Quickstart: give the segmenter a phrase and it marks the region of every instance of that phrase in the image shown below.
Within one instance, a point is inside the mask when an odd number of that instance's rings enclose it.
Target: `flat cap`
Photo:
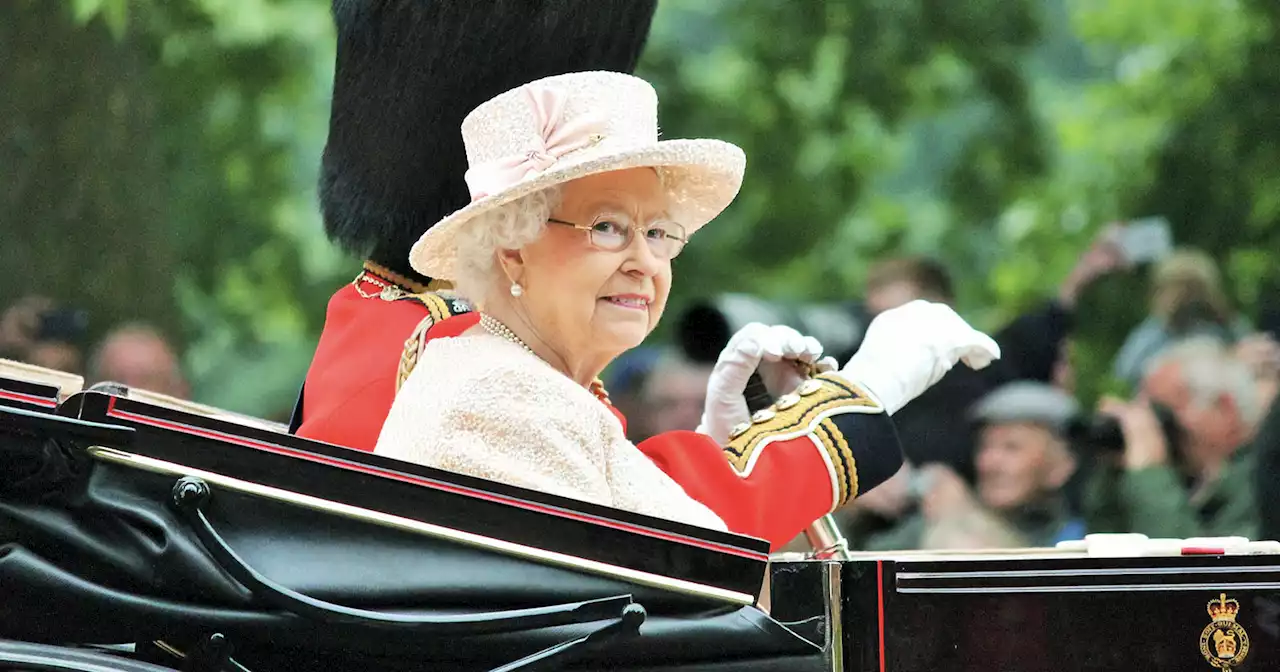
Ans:
[[[1044,383],[1032,381],[1016,381],[1002,386],[981,398],[971,409],[969,414],[972,421],[981,424],[991,424],[1021,422],[1030,422],[1044,425],[1059,433],[1065,432],[1069,424],[1081,411],[1078,402],[1068,393],[1056,387]]]

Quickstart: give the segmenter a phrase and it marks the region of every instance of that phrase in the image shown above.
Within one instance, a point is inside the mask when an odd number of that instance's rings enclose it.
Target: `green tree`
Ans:
[[[935,253],[951,265],[960,281],[961,311],[985,328],[993,328],[1051,292],[1101,225],[1112,219],[1163,213],[1173,221],[1180,242],[1204,247],[1220,259],[1244,310],[1254,310],[1277,266],[1280,163],[1272,112],[1280,106],[1280,7],[1266,0],[1212,3],[1177,0],[1032,0],[785,2],[781,0],[663,0],[641,73],[659,88],[663,126],[674,136],[725,138],[748,150],[748,172],[741,198],[678,259],[674,310],[694,294],[739,290],[775,297],[842,298],[859,293],[868,262],[886,253]],[[39,279],[0,286],[0,301],[35,287],[95,308],[100,329],[123,317],[142,316],[182,329],[201,400],[266,415],[288,408],[318,334],[327,297],[354,267],[324,240],[312,192],[324,137],[333,42],[326,0],[67,0],[61,4],[21,0],[0,7],[0,61],[17,64],[1,73],[0,126],[0,165],[10,172],[0,183],[1,260],[13,277]],[[1082,309],[1079,362],[1087,396],[1096,395],[1118,341],[1142,317],[1145,288],[1140,274],[1110,278],[1087,296]]]
[[[170,210],[165,152],[150,136],[164,125],[148,55],[135,44],[118,41],[98,25],[77,31],[64,5],[31,0],[0,5],[0,91],[0,167],[0,268],[5,269],[6,281],[0,284],[0,307],[28,292],[39,292],[94,311],[95,326],[133,314],[154,320],[171,329],[180,324],[167,284],[180,258],[166,217]]]
[[[4,266],[41,283],[9,283],[3,299],[35,288],[94,310],[95,337],[121,319],[143,318],[159,322],[182,338],[198,398],[237,410],[275,416],[288,411],[322,323],[325,303],[347,262],[323,238],[314,197],[316,168],[325,133],[333,44],[327,1],[147,2],[84,0],[50,3],[25,0],[0,9],[0,43],[22,67],[4,72],[9,111],[3,118],[18,140],[0,150],[21,155],[3,165],[20,167],[21,180],[7,180],[0,188],[5,233]]]
[[[983,232],[954,226],[948,197],[961,192],[967,211],[991,210],[1007,173],[1038,172],[1044,161],[1026,84],[1014,64],[1033,47],[1039,33],[1035,1],[971,3],[878,1],[821,3],[673,0],[662,7],[641,72],[659,86],[666,126],[684,135],[718,136],[742,145],[748,154],[748,172],[740,200],[689,248],[681,287],[740,287],[746,291],[828,298],[843,297],[858,287],[867,260],[892,248],[931,252],[956,244],[968,252],[954,260],[971,267],[967,256],[985,248]]]
[[[994,328],[1052,292],[1102,224],[1152,213],[1170,217],[1179,243],[1204,247],[1222,260],[1247,311],[1253,307],[1268,269],[1276,267],[1276,132],[1267,115],[1277,104],[1275,6],[1260,0],[1229,4],[1158,0],[1118,3],[1101,0],[1042,0],[1008,3],[883,2],[807,3],[684,0],[664,4],[644,68],[662,93],[665,125],[683,135],[704,134],[736,141],[748,151],[748,174],[740,200],[686,252],[677,289],[687,294],[738,288],[773,296],[830,297],[857,294],[867,262],[886,253],[932,253],[950,264],[959,279],[962,311],[985,328]],[[1086,398],[1098,394],[1117,344],[1144,313],[1145,280],[1138,273],[1109,278],[1087,295],[1081,311],[1078,364]]]

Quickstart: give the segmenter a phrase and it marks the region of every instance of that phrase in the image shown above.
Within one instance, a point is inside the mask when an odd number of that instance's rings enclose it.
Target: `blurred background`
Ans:
[[[1041,368],[1015,372],[1068,392],[1081,409],[1093,409],[1104,394],[1128,395],[1143,386],[1143,365],[1175,336],[1212,331],[1225,348],[1243,347],[1261,385],[1272,385],[1280,258],[1280,6],[1273,0],[662,0],[639,74],[657,86],[664,131],[673,136],[723,138],[746,148],[750,163],[739,200],[676,261],[673,304],[650,349],[617,363],[610,375],[618,405],[635,404],[637,433],[696,425],[707,369],[680,357],[680,317],[698,302],[726,295],[784,306],[832,302],[859,324],[902,292],[947,300],[980,329],[1013,329],[1011,358],[1035,351]],[[287,419],[315,347],[329,296],[359,271],[360,260],[341,255],[323,236],[315,185],[327,127],[335,41],[327,0],[9,0],[0,9],[0,354],[104,379],[139,370],[133,384],[264,418]],[[1106,428],[1077,427],[1074,436],[1106,444]],[[978,456],[949,463],[972,482]],[[1052,413],[1038,406],[1034,416],[1063,434]],[[764,309],[739,303],[738,315],[759,317]],[[1046,479],[1049,489],[1064,487],[1070,473]],[[966,407],[994,384],[965,395]]]
[[[869,262],[886,253],[935,255],[951,269],[962,314],[983,327],[996,327],[1057,286],[1104,223],[1152,214],[1168,217],[1179,244],[1201,247],[1220,263],[1227,292],[1245,315],[1254,314],[1280,251],[1280,33],[1280,7],[1271,1],[1027,0],[784,2],[780,0],[662,0],[640,72],[659,88],[664,128],[677,135],[720,137],[744,146],[751,160],[743,196],[679,261],[676,307],[693,292],[742,291],[770,298],[843,299],[860,294]],[[173,340],[197,400],[266,417],[287,413],[312,353],[328,296],[360,269],[324,240],[314,185],[326,129],[334,43],[328,0],[16,0],[0,4],[0,109],[0,307],[33,293],[88,313],[83,343],[92,343],[121,321],[146,320]],[[1090,288],[1073,353],[1084,397],[1096,396],[1113,355],[1145,310],[1144,277],[1120,273]]]

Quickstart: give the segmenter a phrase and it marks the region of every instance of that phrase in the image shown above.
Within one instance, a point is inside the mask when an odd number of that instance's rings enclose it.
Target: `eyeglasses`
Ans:
[[[549,222],[565,225],[587,232],[591,244],[600,250],[614,252],[626,249],[630,244],[637,230],[642,234],[651,251],[657,259],[668,260],[673,259],[680,254],[687,240],[684,228],[673,222],[661,220],[638,226],[629,216],[609,213],[598,215],[590,225],[581,225],[549,217]]]

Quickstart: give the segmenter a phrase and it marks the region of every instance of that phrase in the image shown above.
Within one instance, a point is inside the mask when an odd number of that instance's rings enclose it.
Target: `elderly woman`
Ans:
[[[780,546],[821,516],[896,472],[902,459],[890,415],[961,360],[980,367],[999,355],[996,345],[943,306],[918,302],[884,314],[870,326],[861,351],[842,370],[817,365],[821,346],[787,328],[753,325],[731,338],[712,375],[703,425],[698,432],[669,432],[634,446],[596,378],[613,359],[644,341],[663,314],[673,279],[672,264],[692,235],[727,207],[739,190],[746,161],[739,148],[717,140],[657,140],[656,95],[645,81],[618,73],[592,72],[545,78],[496,97],[469,114],[462,127],[470,165],[471,204],[432,227],[412,249],[411,264],[424,275],[452,280],[480,311],[433,325],[392,407],[374,452],[399,459],[700,526],[759,536]],[[755,369],[787,389],[772,408],[750,416],[742,392]]]

